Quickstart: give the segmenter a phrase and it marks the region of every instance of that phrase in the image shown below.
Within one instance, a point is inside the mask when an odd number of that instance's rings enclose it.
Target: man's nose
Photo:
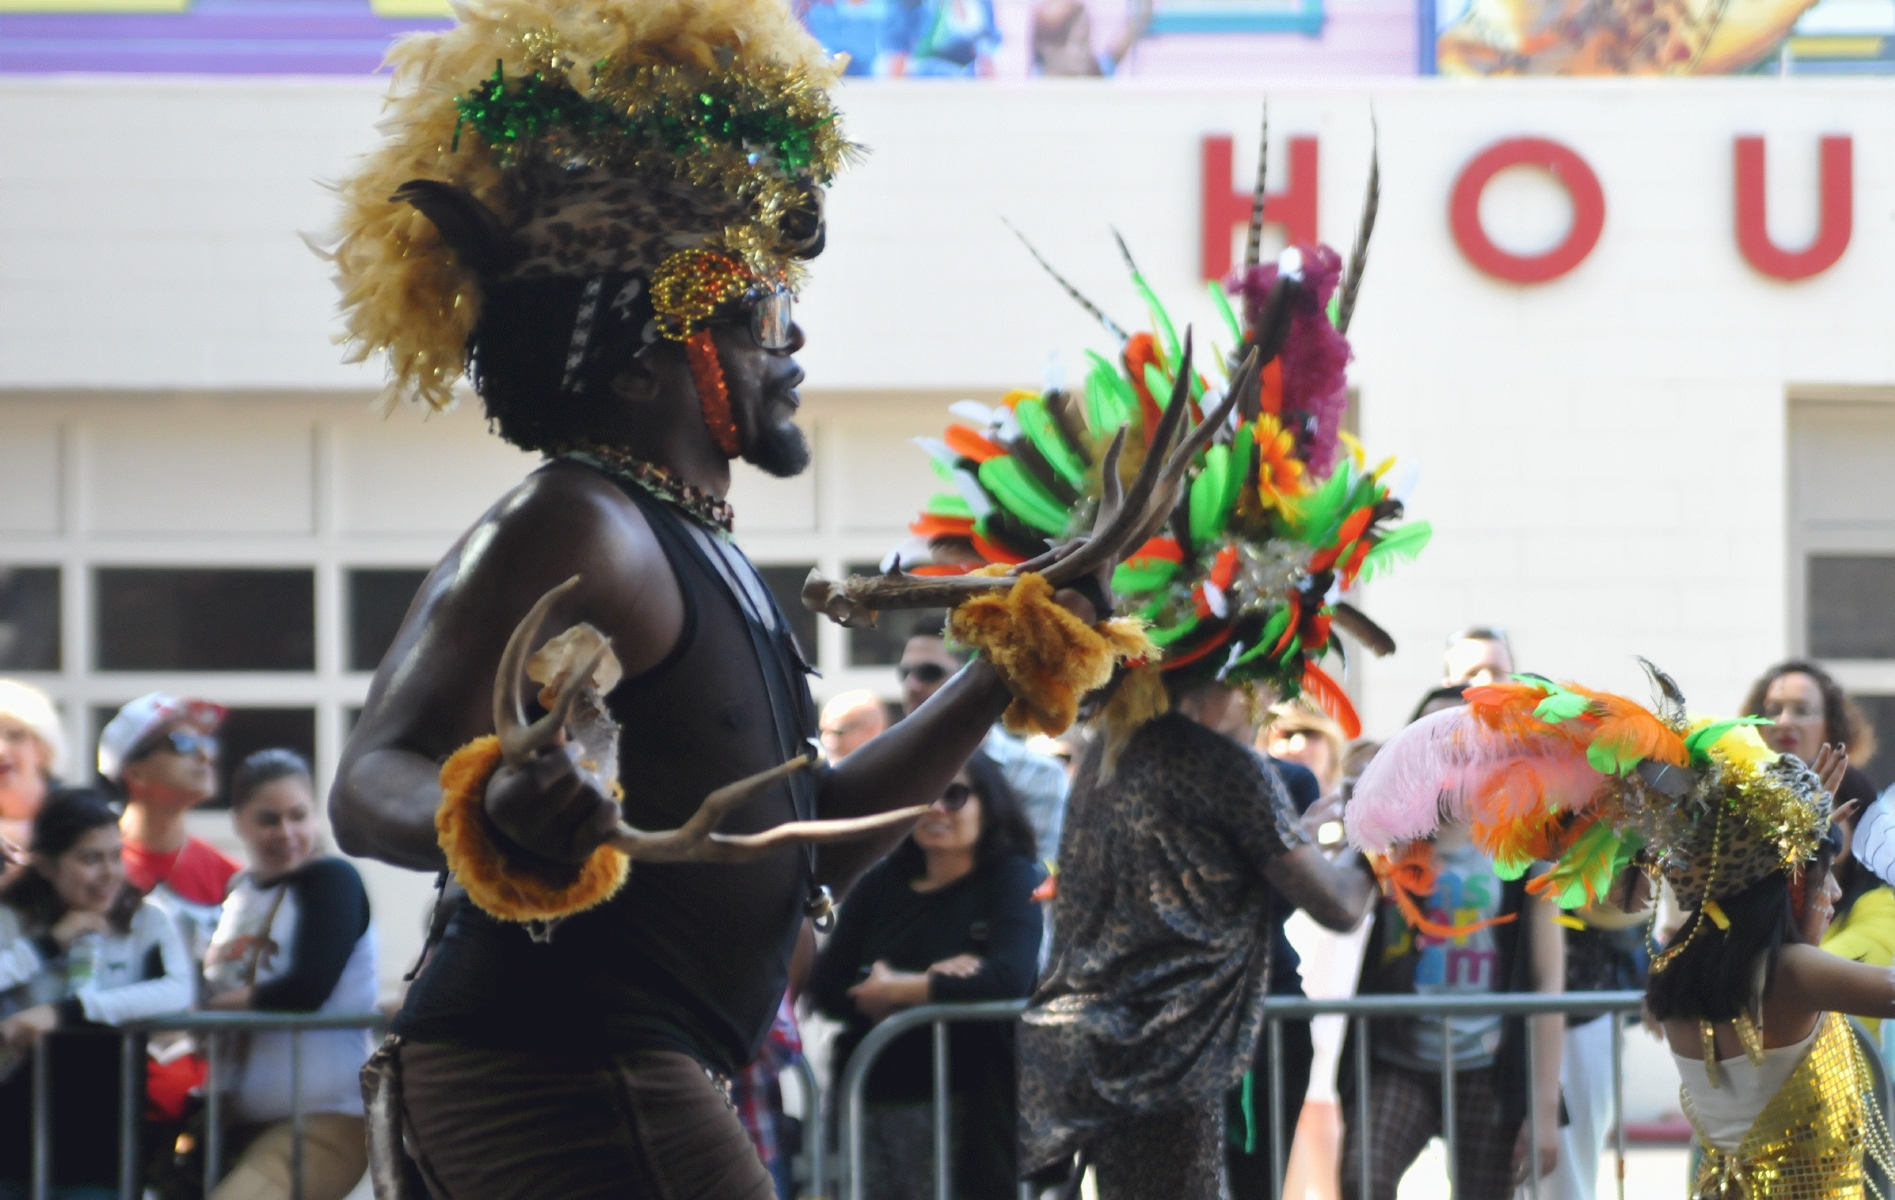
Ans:
[[[787,345],[774,353],[786,356],[793,355],[801,350],[807,342],[799,324],[792,323],[789,332],[789,341]]]

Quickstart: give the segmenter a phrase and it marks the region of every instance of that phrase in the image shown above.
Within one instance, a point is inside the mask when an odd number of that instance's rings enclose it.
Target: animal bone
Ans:
[[[1150,437],[1144,461],[1130,486],[1122,489],[1118,467],[1127,430],[1119,429],[1102,463],[1103,493],[1091,536],[1066,543],[1002,576],[919,577],[896,572],[871,577],[853,576],[839,584],[812,570],[801,592],[806,607],[848,627],[871,627],[878,610],[952,607],[975,596],[1012,587],[1020,574],[1038,570],[1057,589],[1122,559],[1123,552],[1141,547],[1174,508],[1185,473],[1193,459],[1225,425],[1240,396],[1258,384],[1259,365],[1255,351],[1244,360],[1219,407],[1180,440],[1190,406],[1192,334],[1187,328],[1181,362],[1168,405]]]
[[[624,674],[606,636],[588,623],[577,624],[546,643],[528,661],[527,650],[554,604],[581,582],[576,575],[543,595],[512,633],[498,667],[494,695],[494,723],[505,762],[518,770],[544,749],[570,740],[580,747],[579,771],[602,796],[618,794],[618,728],[603,699]],[[816,754],[807,754],[715,790],[684,825],[672,831],[646,832],[621,821],[609,843],[636,861],[737,863],[758,859],[785,846],[859,839],[918,818],[929,806],[915,806],[854,819],[791,821],[756,834],[730,835],[714,832],[725,816],[781,779],[818,761]],[[521,673],[543,685],[539,698],[547,714],[528,724],[518,693]]]

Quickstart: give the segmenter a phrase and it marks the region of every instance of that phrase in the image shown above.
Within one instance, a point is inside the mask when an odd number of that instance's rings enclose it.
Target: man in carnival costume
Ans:
[[[462,536],[429,578],[379,672],[341,763],[330,811],[347,851],[451,876],[467,892],[431,949],[385,1047],[365,1073],[377,1192],[398,1193],[401,1139],[437,1197],[768,1197],[773,1186],[719,1087],[768,1035],[804,915],[825,919],[829,895],[877,858],[945,787],[1009,700],[1008,681],[989,662],[975,662],[912,717],[829,770],[804,755],[815,728],[804,663],[770,594],[731,539],[730,460],[793,476],[809,459],[794,418],[802,336],[788,309],[802,267],[823,245],[822,190],[849,154],[826,91],[836,70],[778,0],[472,0],[453,29],[397,45],[386,142],[343,186],[343,232],[334,256],[357,353],[389,356],[393,396],[443,408],[465,366],[500,436],[550,459]],[[1098,644],[1087,600],[1048,589],[1036,610]],[[520,675],[534,679],[543,716],[528,722]],[[816,854],[814,841],[859,839]]]
[[[1134,284],[1152,305],[1155,332],[1130,335],[1060,280],[1122,345],[1117,364],[1095,354],[1083,392],[1014,393],[996,410],[957,404],[962,423],[923,443],[945,485],[911,529],[927,545],[902,556],[915,571],[966,584],[1031,559],[1044,538],[1071,538],[1116,501],[1122,461],[1167,459],[1169,490],[1153,499],[1108,583],[1121,611],[1146,625],[1151,648],[1087,702],[1103,727],[1079,767],[1061,841],[1051,957],[1020,1034],[1022,1173],[1044,1182],[1070,1174],[1076,1153],[1097,1165],[1102,1198],[1226,1196],[1226,1103],[1258,1061],[1275,926],[1299,906],[1333,929],[1357,922],[1372,891],[1367,873],[1331,862],[1304,838],[1278,776],[1249,746],[1255,689],[1286,699],[1304,691],[1355,726],[1345,693],[1315,662],[1332,648],[1331,623],[1345,624],[1383,653],[1393,647],[1383,632],[1331,593],[1421,548],[1427,527],[1388,528],[1402,510],[1339,432],[1348,346],[1324,310],[1337,288],[1341,262],[1326,246],[1292,249],[1279,265],[1256,265],[1254,228],[1250,264],[1232,288],[1244,297],[1244,325],[1217,293],[1236,351],[1222,396],[1192,367],[1190,331],[1181,339],[1134,267]],[[1271,1162],[1266,1086],[1251,1085],[1242,1095],[1240,1147]],[[951,615],[949,635],[969,645],[991,646],[982,615],[965,604]],[[1171,449],[1177,431],[1200,409],[1203,421],[1182,449]],[[1254,1191],[1268,1195],[1268,1167],[1259,1168]],[[1353,286],[1344,285],[1341,313],[1352,307]]]
[[[1570,911],[1632,895],[1624,880],[1639,869],[1666,880],[1688,915],[1684,926],[1652,961],[1646,1004],[1663,1026],[1683,1081],[1682,1104],[1704,1150],[1690,1193],[1694,1200],[1857,1200],[1892,1164],[1887,1130],[1872,1097],[1876,1084],[1863,1048],[1839,1014],[1884,1017],[1895,1009],[1889,972],[1822,952],[1817,946],[1837,894],[1828,866],[1839,844],[1831,818],[1832,794],[1848,763],[1828,746],[1811,765],[1770,751],[1745,718],[1718,720],[1690,715],[1674,681],[1647,663],[1657,698],[1651,709],[1618,695],[1529,676],[1466,690],[1466,705],[1420,718],[1387,743],[1362,776],[1345,819],[1351,842],[1394,868],[1392,883],[1401,887],[1400,861],[1449,822],[1466,826],[1505,878],[1522,879],[1535,861],[1553,864],[1526,888]]]

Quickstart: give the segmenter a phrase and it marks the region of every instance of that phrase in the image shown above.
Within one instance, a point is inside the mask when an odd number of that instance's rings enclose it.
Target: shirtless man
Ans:
[[[779,4],[598,0],[591,18],[546,33],[540,6],[523,0],[481,0],[478,20],[400,46],[388,145],[347,184],[339,263],[355,335],[396,362],[397,387],[444,402],[444,386],[415,362],[459,361],[451,329],[426,340],[441,281],[467,278],[480,312],[467,346],[481,400],[501,436],[550,459],[460,537],[425,583],[380,669],[340,765],[330,812],[344,850],[428,872],[445,867],[436,832],[443,760],[494,729],[495,670],[510,635],[541,596],[576,576],[546,618],[542,638],[586,621],[608,637],[625,677],[604,699],[619,727],[620,801],[590,782],[571,743],[488,775],[476,812],[507,867],[569,877],[626,821],[644,830],[676,830],[715,789],[797,758],[817,731],[803,660],[758,574],[728,537],[731,458],[791,476],[810,460],[795,418],[802,331],[789,320],[786,278],[823,243],[819,186],[843,156],[822,91],[826,60]],[[780,850],[746,865],[640,862],[610,899],[553,923],[518,924],[463,902],[444,927],[393,1026],[406,1141],[436,1197],[690,1197],[763,1200],[773,1187],[717,1082],[753,1059],[778,1008],[799,929],[826,884],[839,892],[906,830],[852,844]],[[832,766],[793,773],[728,814],[719,831],[752,834],[796,819],[853,817],[937,800],[1010,699],[992,668],[976,661],[913,716]],[[778,108],[808,122],[775,161],[758,154],[754,128],[726,175],[692,176],[719,132],[670,165],[625,167],[623,129],[665,80],[641,73],[646,61],[685,63],[699,92],[742,109],[758,86],[785,88]],[[557,35],[560,62],[587,62],[600,92],[577,92],[516,59],[518,46]],[[529,142],[489,159],[484,148],[527,126],[560,134],[538,160]],[[416,243],[393,196],[423,212],[440,236]],[[608,103],[619,117],[561,128],[573,112]],[[706,42],[723,48],[710,68],[697,56]],[[461,158],[438,154],[452,127]],[[1061,602],[1089,619],[1092,607],[1070,595]]]

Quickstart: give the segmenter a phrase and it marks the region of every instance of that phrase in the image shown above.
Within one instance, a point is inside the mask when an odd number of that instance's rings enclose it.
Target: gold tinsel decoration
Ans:
[[[463,370],[466,342],[478,322],[481,296],[474,274],[460,266],[427,217],[390,197],[411,179],[434,179],[464,188],[510,225],[519,214],[514,176],[539,152],[531,147],[494,148],[465,128],[459,103],[494,76],[564,84],[585,99],[630,116],[692,88],[749,95],[767,92],[788,111],[810,116],[815,179],[826,180],[849,154],[825,94],[840,70],[780,0],[466,0],[454,29],[400,38],[386,59],[394,73],[382,126],[387,141],[338,186],[342,207],[333,259],[351,363],[385,352],[390,373],[387,401],[418,399],[435,409],[446,409]],[[723,247],[766,275],[790,274],[788,263],[776,261],[775,221],[802,193],[790,180],[732,146],[712,146],[681,156],[629,146],[613,155],[596,139],[583,146],[554,140],[544,151],[580,154],[614,170],[665,169],[697,185],[725,190],[746,200],[749,219],[725,229]]]

